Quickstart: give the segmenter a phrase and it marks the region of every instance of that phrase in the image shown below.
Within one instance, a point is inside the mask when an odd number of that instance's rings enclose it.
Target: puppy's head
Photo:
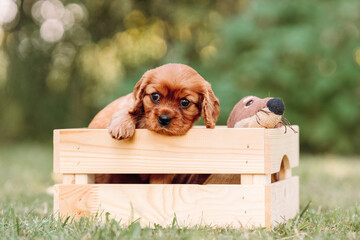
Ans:
[[[210,128],[214,128],[218,116],[220,111],[219,102],[212,90],[210,84],[206,81],[193,69],[187,65],[179,64],[167,64],[157,68],[147,71],[136,85],[134,89],[134,95],[135,101],[134,108],[128,112],[134,116],[145,120],[146,128],[155,132],[167,135],[183,135],[192,127],[193,123],[203,114],[206,127]]]

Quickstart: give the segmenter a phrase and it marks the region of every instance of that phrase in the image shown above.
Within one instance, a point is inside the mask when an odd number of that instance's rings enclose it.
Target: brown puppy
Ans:
[[[195,70],[188,66],[183,64],[167,64],[157,68],[147,71],[136,85],[133,92],[112,102],[97,114],[89,125],[89,128],[108,128],[111,135],[117,139],[126,139],[132,137],[136,128],[145,128],[158,133],[166,135],[183,135],[191,128],[194,122],[198,120],[202,114],[207,128],[214,128],[218,116],[220,111],[219,102],[211,89],[211,85],[200,76]],[[148,182],[150,176],[146,175],[96,175],[96,182]],[[173,180],[168,176],[153,175],[153,182],[168,182]]]

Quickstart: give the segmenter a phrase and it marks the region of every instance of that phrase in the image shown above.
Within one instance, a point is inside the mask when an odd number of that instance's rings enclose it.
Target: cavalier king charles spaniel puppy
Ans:
[[[166,64],[157,68],[147,71],[137,83],[132,93],[119,98],[108,105],[96,115],[89,125],[89,128],[107,128],[112,136],[118,140],[131,138],[134,134],[136,128],[145,128],[160,134],[169,135],[185,135],[202,114],[206,128],[214,128],[218,116],[220,111],[219,102],[211,88],[211,85],[198,74],[195,70],[188,66],[183,64]],[[102,174],[96,176],[96,182],[107,183],[111,182],[118,183],[143,183],[147,182],[154,183],[164,183],[179,182],[187,182],[191,179],[194,179],[194,175],[158,175],[154,174],[150,175],[140,175],[132,174],[114,175]]]

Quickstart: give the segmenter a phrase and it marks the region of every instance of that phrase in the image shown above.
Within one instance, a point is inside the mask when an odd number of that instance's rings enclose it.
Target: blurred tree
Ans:
[[[232,0],[220,1],[181,1],[159,0],[155,1],[65,0],[27,0],[21,1],[3,0],[7,9],[0,21],[0,140],[35,139],[50,139],[53,128],[85,127],[96,112],[118,96],[128,93],[146,70],[169,62],[181,62],[192,66],[213,85],[214,90],[221,102],[222,111],[218,124],[226,124],[226,119],[234,104],[245,95],[272,96],[283,97],[287,107],[286,115],[291,122],[300,125],[302,150],[316,152],[360,153],[360,128],[356,126],[360,120],[360,82],[359,78],[360,56],[359,34],[360,4],[357,0],[339,1],[293,1],[289,0],[271,1],[238,1]]]
[[[192,59],[196,59],[197,53],[194,49],[200,37],[206,42],[212,31],[209,18],[208,7],[218,8],[224,15],[235,10],[220,1],[175,2],[171,1],[89,1],[30,0],[17,3],[17,16],[12,25],[3,25],[1,32],[1,62],[7,63],[6,76],[1,87],[1,105],[3,110],[0,115],[2,139],[15,139],[27,137],[42,139],[48,139],[53,128],[76,127],[85,126],[99,109],[118,96],[130,91],[146,69],[160,65],[164,60],[188,62]],[[221,14],[214,11],[210,12],[219,18]],[[231,6],[234,1],[227,1]],[[201,32],[197,33],[198,28]]]
[[[213,79],[215,88],[220,96],[228,96],[221,98],[223,112],[228,113],[241,97],[251,94],[263,97],[270,96],[283,97],[287,107],[286,115],[293,124],[300,124],[302,149],[310,151],[352,153],[360,153],[360,129],[358,125],[360,121],[360,60],[359,28],[360,12],[360,3],[356,1],[339,2],[335,1],[283,1],[260,1],[252,2],[244,13],[229,19],[223,23],[220,31],[221,43],[216,46],[218,54],[217,58],[209,61],[206,71],[207,79]],[[221,116],[221,123],[226,120],[227,114]]]

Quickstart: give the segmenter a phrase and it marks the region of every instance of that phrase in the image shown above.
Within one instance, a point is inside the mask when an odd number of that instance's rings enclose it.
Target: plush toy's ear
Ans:
[[[206,82],[205,85],[205,90],[203,94],[202,108],[202,112],[204,120],[204,122],[207,128],[214,128],[215,126],[216,121],[220,112],[220,106],[219,101],[216,97],[213,91],[212,91],[210,83]]]
[[[145,95],[145,87],[149,84],[151,77],[150,77],[152,70],[148,70],[150,71],[145,72],[143,76],[141,78],[137,83],[134,88],[133,92],[134,100],[135,100],[133,105],[129,111],[130,114],[134,115],[138,115],[143,113],[143,99]]]

